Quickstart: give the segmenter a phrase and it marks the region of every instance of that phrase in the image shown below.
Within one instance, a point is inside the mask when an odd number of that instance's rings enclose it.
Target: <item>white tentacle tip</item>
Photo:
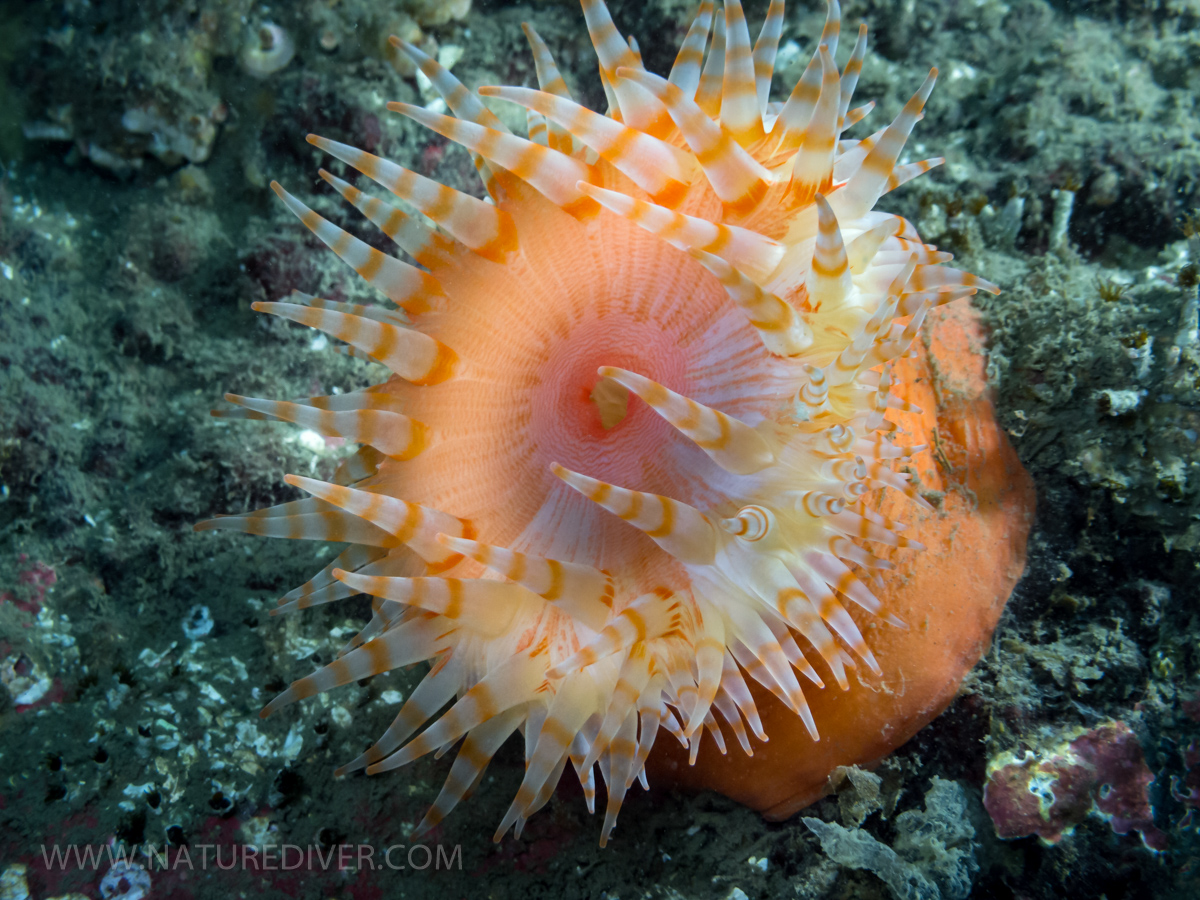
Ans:
[[[749,505],[741,509],[734,517],[720,520],[721,527],[727,532],[747,542],[757,542],[768,536],[774,529],[776,524],[774,514],[769,510],[761,506]]]
[[[475,549],[476,545],[474,541],[441,532],[438,532],[434,537],[438,543],[455,553],[466,555]]]
[[[566,661],[548,669],[545,676],[549,680],[556,680],[565,677],[568,673],[566,666],[567,661]]]

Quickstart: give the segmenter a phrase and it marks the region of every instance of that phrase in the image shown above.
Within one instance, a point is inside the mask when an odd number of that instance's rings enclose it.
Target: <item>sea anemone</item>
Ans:
[[[582,0],[610,109],[604,116],[575,103],[544,42],[526,25],[541,89],[487,86],[477,93],[526,108],[529,137],[518,137],[434,59],[393,38],[442,94],[453,118],[401,103],[388,105],[470,151],[490,199],[480,200],[347,145],[312,135],[308,141],[414,206],[424,219],[385,203],[322,169],[321,177],[412,257],[414,266],[369,247],[273,184],[287,208],[396,307],[359,306],[298,294],[254,308],[321,330],[394,373],[387,381],[358,392],[281,402],[228,395],[231,417],[282,420],[365,445],[327,481],[287,476],[311,497],[196,527],[349,543],[333,563],[280,601],[280,614],[364,593],[374,597],[372,619],[334,662],[291,684],[262,714],[353,681],[427,659],[433,665],[381,739],[340,771],[385,772],[463,741],[444,786],[419,828],[435,826],[478,781],[495,751],[516,730],[524,735],[525,777],[495,836],[516,831],[548,800],[569,760],[592,808],[597,762],[609,796],[600,844],[606,843],[627,790],[640,778],[660,728],[678,738],[694,762],[706,730],[724,753],[724,726],[748,754],[767,737],[748,681],[774,694],[814,742],[821,730],[808,702],[884,676],[864,632],[907,628],[873,589],[895,550],[922,550],[900,521],[877,512],[879,494],[895,492],[920,512],[932,509],[903,465],[924,447],[897,443],[893,416],[918,412],[892,387],[930,309],[995,286],[955,268],[902,217],[873,210],[880,197],[942,161],[898,162],[935,81],[934,69],[890,125],[861,140],[841,137],[873,107],[849,107],[867,47],[864,25],[841,72],[835,64],[841,10],[832,0],[818,48],[786,102],[768,98],[784,7],[774,0],[753,47],[739,0],[701,4],[667,79],[645,70],[635,41],[621,38],[602,0]]]

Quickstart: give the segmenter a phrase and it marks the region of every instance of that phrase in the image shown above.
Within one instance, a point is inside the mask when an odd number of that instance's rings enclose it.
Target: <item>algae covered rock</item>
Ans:
[[[958,783],[935,776],[925,798],[925,809],[905,811],[896,818],[897,839],[889,847],[861,828],[848,828],[812,817],[803,817],[802,821],[817,837],[826,855],[843,866],[872,872],[884,882],[898,900],[961,900],[970,894],[973,876],[978,870],[975,854],[975,831],[968,818],[966,792]]]

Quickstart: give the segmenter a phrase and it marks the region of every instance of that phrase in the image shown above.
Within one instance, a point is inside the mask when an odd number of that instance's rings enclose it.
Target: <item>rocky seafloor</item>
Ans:
[[[495,760],[478,792],[417,847],[408,836],[439,788],[449,762],[424,758],[390,776],[335,778],[332,772],[384,730],[417,673],[377,677],[260,721],[257,711],[278,688],[331,658],[368,610],[362,598],[279,619],[267,611],[332,553],[287,542],[191,531],[197,519],[291,500],[284,473],[329,475],[348,449],[293,428],[210,418],[224,391],[283,398],[369,384],[366,363],[325,350],[324,340],[253,314],[249,304],[298,290],[366,297],[351,274],[297,227],[266,186],[275,177],[327,211],[338,207],[315,183],[316,153],[302,139],[311,130],[382,154],[453,186],[478,192],[468,156],[384,109],[385,101],[436,101],[385,41],[394,32],[436,55],[468,85],[535,83],[520,23],[533,21],[584,102],[605,106],[580,11],[573,2],[512,5],[454,0],[316,0],[267,6],[241,0],[0,2],[0,704],[0,897],[312,897],[903,898],[1194,897],[1200,894],[1200,347],[1197,335],[1200,181],[1200,2],[1189,0],[845,2],[845,23],[869,22],[873,39],[857,94],[880,101],[872,120],[889,120],[932,63],[944,73],[914,137],[914,158],[941,153],[948,163],[887,199],[931,241],[1004,289],[979,301],[991,327],[990,366],[1001,422],[1036,482],[1039,506],[1026,570],[987,654],[948,711],[873,772],[845,771],[836,793],[788,821],[773,824],[719,796],[633,791],[609,848],[597,848],[598,823],[567,783],[518,839],[489,839],[522,776],[522,758],[512,745]],[[617,25],[638,37],[648,67],[665,72],[693,10],[691,0],[613,0]],[[791,87],[820,32],[823,3],[790,2],[775,92]],[[318,866],[246,865],[245,849],[288,844],[318,851]],[[55,862],[46,852],[91,846],[98,857]],[[163,860],[119,854],[152,844]]]

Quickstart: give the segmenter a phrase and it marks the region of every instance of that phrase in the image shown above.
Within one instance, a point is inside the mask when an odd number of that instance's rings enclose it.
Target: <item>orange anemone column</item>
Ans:
[[[830,793],[829,776],[837,766],[873,767],[941,713],[955,697],[962,679],[986,650],[1002,610],[1024,568],[1027,537],[1036,510],[1034,485],[995,419],[981,351],[986,338],[977,312],[961,301],[931,312],[915,358],[896,362],[893,389],[923,412],[891,412],[888,417],[898,424],[897,443],[928,443],[929,449],[913,457],[913,469],[924,491],[943,492],[935,511],[923,511],[896,491],[881,492],[875,508],[885,515],[911,524],[904,534],[927,545],[923,553],[886,553],[897,568],[882,574],[883,587],[876,592],[887,610],[909,625],[905,631],[849,607],[885,673],[879,680],[860,670],[845,693],[833,685],[806,691],[821,737],[814,743],[801,721],[755,681],[748,682],[770,742],[753,741],[754,756],[748,759],[735,748],[723,757],[707,735],[695,766],[688,766],[687,751],[671,740],[659,741],[650,762],[652,780],[692,789],[713,789],[761,812],[771,820],[784,819]]]

